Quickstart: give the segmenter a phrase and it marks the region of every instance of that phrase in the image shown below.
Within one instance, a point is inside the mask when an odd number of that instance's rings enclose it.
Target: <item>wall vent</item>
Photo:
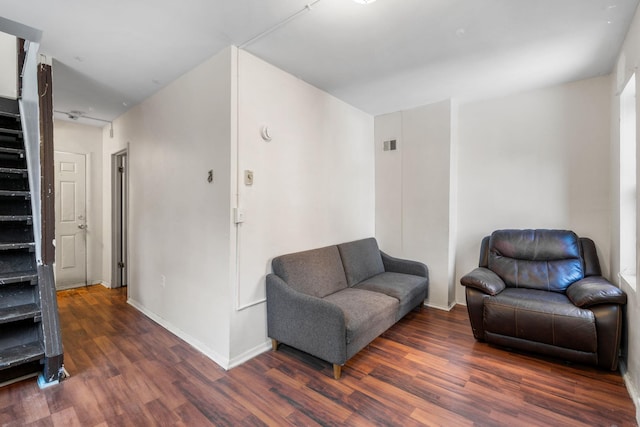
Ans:
[[[383,150],[386,151],[392,151],[397,150],[397,140],[393,139],[393,140],[384,141],[383,144]]]

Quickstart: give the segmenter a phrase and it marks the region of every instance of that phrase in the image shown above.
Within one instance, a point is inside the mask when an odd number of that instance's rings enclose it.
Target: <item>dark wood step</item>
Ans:
[[[20,113],[19,104],[17,100],[15,99],[10,98],[0,97],[0,111],[2,111],[6,113],[11,113],[17,115],[21,114]]]
[[[30,215],[0,215],[0,222],[25,222],[28,224],[32,224],[33,217]]]
[[[11,154],[20,155],[18,156],[23,157],[25,153],[24,149],[13,148],[7,147],[0,147],[0,153]],[[0,129],[1,132],[3,130],[1,129]]]
[[[14,271],[6,273],[0,273],[0,285],[12,284],[13,283],[29,282],[33,285],[38,284],[38,276],[36,270],[28,270],[24,271]]]
[[[0,242],[0,251],[12,250],[25,249],[34,249],[35,247],[35,243],[33,242]]]
[[[16,168],[0,167],[0,173],[11,174],[15,174],[25,176],[27,176],[27,172],[28,172],[26,168]]]
[[[22,197],[26,199],[30,199],[30,192],[28,191],[0,190],[0,197]]]
[[[22,144],[24,139],[20,136],[12,134],[0,134],[0,144],[5,143],[14,144],[12,145],[18,144]]]
[[[0,111],[0,116],[15,118],[16,119],[20,119],[20,113],[11,112],[7,111]]]
[[[0,127],[0,133],[8,134],[13,135],[21,136],[23,135],[23,131],[18,129],[13,129],[4,127]]]
[[[41,321],[41,310],[35,303],[31,303],[27,304],[0,309],[0,324],[8,323],[21,320],[33,318],[35,323]]]
[[[44,350],[42,344],[39,342],[33,342],[17,346],[0,350],[0,369],[5,369],[25,363],[38,360],[44,357]]]

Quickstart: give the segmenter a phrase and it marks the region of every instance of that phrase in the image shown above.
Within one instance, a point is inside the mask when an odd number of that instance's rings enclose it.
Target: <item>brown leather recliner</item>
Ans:
[[[625,293],[602,277],[594,242],[587,238],[579,238],[573,231],[559,230],[497,230],[482,240],[479,267],[463,277],[460,283],[466,287],[467,306],[474,337],[478,340],[506,347],[539,353],[579,363],[593,364],[606,369],[616,370],[621,336],[622,310],[627,298]]]

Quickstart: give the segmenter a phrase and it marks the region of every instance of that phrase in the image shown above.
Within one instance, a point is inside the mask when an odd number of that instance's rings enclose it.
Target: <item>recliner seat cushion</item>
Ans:
[[[506,288],[499,295],[488,297],[484,302],[484,327],[489,342],[492,334],[514,337],[522,339],[584,352],[597,352],[597,336],[595,318],[592,311],[574,306],[564,294],[531,289]]]
[[[568,286],[584,277],[583,266],[580,250],[580,245],[577,235],[571,231],[559,230],[499,230],[492,233],[489,243],[489,251],[488,268],[502,278],[508,287],[527,288],[558,292],[564,292]]]

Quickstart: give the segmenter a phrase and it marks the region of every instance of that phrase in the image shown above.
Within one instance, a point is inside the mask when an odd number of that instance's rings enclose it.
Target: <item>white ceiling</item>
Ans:
[[[0,0],[0,15],[4,18],[41,31],[41,51],[54,59],[54,106],[59,111],[81,111],[89,116],[111,120],[165,85],[230,44],[241,45],[297,14],[295,18],[245,47],[248,51],[373,115],[401,110],[454,97],[462,101],[494,96],[607,74],[611,71],[639,0],[379,0],[366,6],[344,0]]]

